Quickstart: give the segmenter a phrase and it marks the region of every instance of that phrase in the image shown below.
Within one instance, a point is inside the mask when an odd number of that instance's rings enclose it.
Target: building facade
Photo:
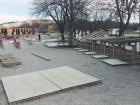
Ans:
[[[38,29],[37,28],[27,27],[22,27],[23,24],[25,24],[25,22],[10,22],[8,23],[0,24],[0,35],[3,36],[16,36],[20,35],[18,36],[22,35],[33,34],[38,33]]]
[[[55,22],[50,20],[27,20],[29,21],[19,22],[11,22],[0,24],[0,35],[3,36],[10,36],[25,35],[30,34],[41,33],[52,32],[56,32],[57,30],[57,28]]]

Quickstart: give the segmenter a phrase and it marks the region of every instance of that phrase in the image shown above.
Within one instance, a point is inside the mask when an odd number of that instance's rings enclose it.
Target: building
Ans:
[[[51,20],[47,20],[44,19],[40,20],[33,20],[31,23],[34,25],[32,26],[37,26],[38,24],[39,33],[43,33],[52,32],[57,32],[58,31],[57,26],[55,22]]]
[[[34,34],[38,32],[38,29],[37,28],[27,27],[23,27],[21,26],[27,22],[10,22],[6,23],[0,24],[0,35],[3,36],[14,36],[21,35]]]
[[[57,32],[58,30],[56,23],[53,22],[49,24],[48,28],[48,32]]]
[[[41,20],[31,20],[23,21],[11,22],[0,24],[0,35],[3,36],[15,36],[24,35],[31,34],[40,33],[55,32],[57,31],[57,27],[54,21],[50,20],[47,20],[43,19]]]

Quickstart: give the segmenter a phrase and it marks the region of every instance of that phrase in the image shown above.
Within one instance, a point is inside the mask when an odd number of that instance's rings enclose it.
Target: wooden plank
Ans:
[[[90,83],[99,82],[100,80],[91,76],[88,75],[80,72],[72,68],[66,66],[64,67],[56,68],[44,71],[40,71],[41,74],[43,75],[58,86],[59,87],[62,89],[65,89],[81,85]]]
[[[46,42],[46,46],[51,48],[59,46],[58,45],[58,43],[56,42],[52,42],[50,43],[51,42],[47,43]]]
[[[53,92],[60,90],[60,88],[59,88],[54,84],[48,80],[39,73],[37,72],[32,72],[34,73],[30,73],[19,75],[8,77],[6,77],[2,78],[2,80],[5,91],[6,92],[9,103],[14,102],[15,102],[26,99],[30,98],[44,94],[50,93]]]
[[[125,65],[129,63],[122,61],[118,59],[105,59],[103,60],[102,61],[110,65],[114,66],[121,65]]]
[[[0,61],[5,58],[9,57],[13,57],[13,55],[9,53],[5,53],[7,54],[0,54]]]
[[[100,81],[99,79],[93,77],[78,71],[72,68],[65,66],[63,67],[55,68],[42,71],[35,72],[24,74],[14,76],[4,77],[2,78],[2,82],[9,102],[10,103],[26,100],[43,95],[52,93],[66,89],[83,85],[91,83],[96,83]]]
[[[97,59],[108,58],[110,56],[104,55],[94,55],[93,57]]]
[[[1,58],[2,66],[7,67],[11,67],[16,65],[20,65],[21,63],[21,62],[20,58],[10,57],[4,57],[6,58]]]
[[[2,66],[7,67],[11,67],[16,65],[20,65],[21,63],[21,61],[19,60],[13,60],[9,61],[2,61]]]
[[[33,52],[32,53],[32,54],[43,59],[47,61],[49,61],[51,60],[37,53]]]
[[[84,54],[88,55],[92,55],[97,53],[95,52],[84,52]]]
[[[76,50],[82,50],[84,48],[73,48]]]
[[[76,51],[80,52],[85,52],[89,50],[87,49],[83,49],[79,50]]]

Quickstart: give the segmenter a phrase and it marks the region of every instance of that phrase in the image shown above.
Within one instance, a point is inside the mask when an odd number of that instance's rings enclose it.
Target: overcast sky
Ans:
[[[22,20],[29,19],[31,16],[31,11],[30,7],[31,9],[31,4],[32,0],[0,0],[0,23],[11,21]]]
[[[15,21],[30,19],[31,19],[31,8],[30,10],[31,6],[31,2],[34,0],[0,0],[0,23]],[[131,22],[135,22],[137,21],[138,23],[138,17],[137,15],[134,19],[134,15],[131,20]]]

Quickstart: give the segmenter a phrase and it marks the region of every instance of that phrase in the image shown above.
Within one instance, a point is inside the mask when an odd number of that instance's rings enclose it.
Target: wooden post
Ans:
[[[119,48],[121,48],[121,44],[119,42],[118,47],[118,54],[117,54],[119,58],[121,54],[119,53],[121,53],[121,49]]]
[[[123,42],[123,44],[124,56],[126,53],[125,44]]]
[[[112,43],[112,50],[113,58],[115,55],[115,45],[116,44]]]
[[[91,45],[92,43],[91,47],[91,51],[93,51],[93,40],[92,42]]]
[[[106,44],[107,43],[103,42],[103,46],[104,44],[103,48],[104,46],[103,51],[104,56],[106,53]]]

